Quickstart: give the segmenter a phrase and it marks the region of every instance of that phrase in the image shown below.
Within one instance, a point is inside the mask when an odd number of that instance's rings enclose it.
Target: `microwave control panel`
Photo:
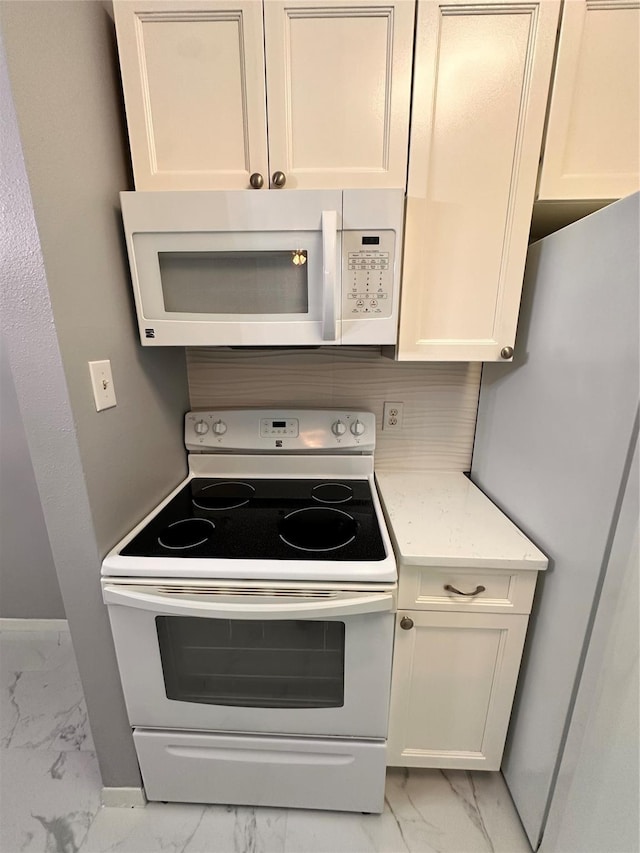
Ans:
[[[343,246],[342,297],[342,319],[386,318],[392,315],[394,266],[395,232],[391,230],[371,231],[344,230],[342,234]]]

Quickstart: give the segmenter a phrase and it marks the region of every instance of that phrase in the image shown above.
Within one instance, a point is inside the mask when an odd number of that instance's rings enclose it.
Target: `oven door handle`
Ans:
[[[157,591],[151,592],[108,584],[103,587],[103,599],[105,603],[152,611],[157,614],[178,615],[212,618],[230,618],[264,620],[322,618],[382,612],[392,612],[396,609],[394,593],[356,593],[338,599],[312,600],[307,602],[291,599],[280,602],[261,602],[257,596],[247,601],[245,596],[239,596],[237,601],[215,601],[216,593],[203,594],[202,600],[181,598]]]
[[[323,341],[334,342],[338,341],[337,314],[337,302],[338,268],[336,256],[337,246],[337,210],[324,210],[322,214],[323,283],[322,324],[322,335]]]

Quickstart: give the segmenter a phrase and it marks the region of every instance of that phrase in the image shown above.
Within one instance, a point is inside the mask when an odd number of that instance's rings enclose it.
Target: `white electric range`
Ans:
[[[374,483],[375,418],[371,413],[330,410],[241,410],[187,413],[184,440],[189,453],[189,476],[103,560],[102,597],[108,606],[124,694],[148,799],[381,812],[384,798],[385,755],[397,577],[396,564]]]

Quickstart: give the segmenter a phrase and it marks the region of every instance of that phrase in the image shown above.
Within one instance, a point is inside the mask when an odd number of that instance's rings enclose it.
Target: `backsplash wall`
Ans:
[[[187,365],[191,408],[198,409],[245,407],[305,407],[359,409],[375,412],[377,427],[376,467],[380,469],[411,470],[451,470],[466,471],[470,469],[481,369],[480,363],[399,363],[382,357],[375,348],[327,348],[316,350],[220,350],[212,348],[187,349]],[[404,402],[403,428],[400,432],[381,431],[384,401]]]

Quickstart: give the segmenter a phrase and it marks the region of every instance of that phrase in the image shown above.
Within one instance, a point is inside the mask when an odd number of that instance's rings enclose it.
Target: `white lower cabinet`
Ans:
[[[495,770],[500,767],[527,627],[528,615],[499,612],[467,612],[475,604],[470,600],[459,604],[454,600],[451,610],[399,610],[397,617],[393,668],[387,764],[393,766]]]

